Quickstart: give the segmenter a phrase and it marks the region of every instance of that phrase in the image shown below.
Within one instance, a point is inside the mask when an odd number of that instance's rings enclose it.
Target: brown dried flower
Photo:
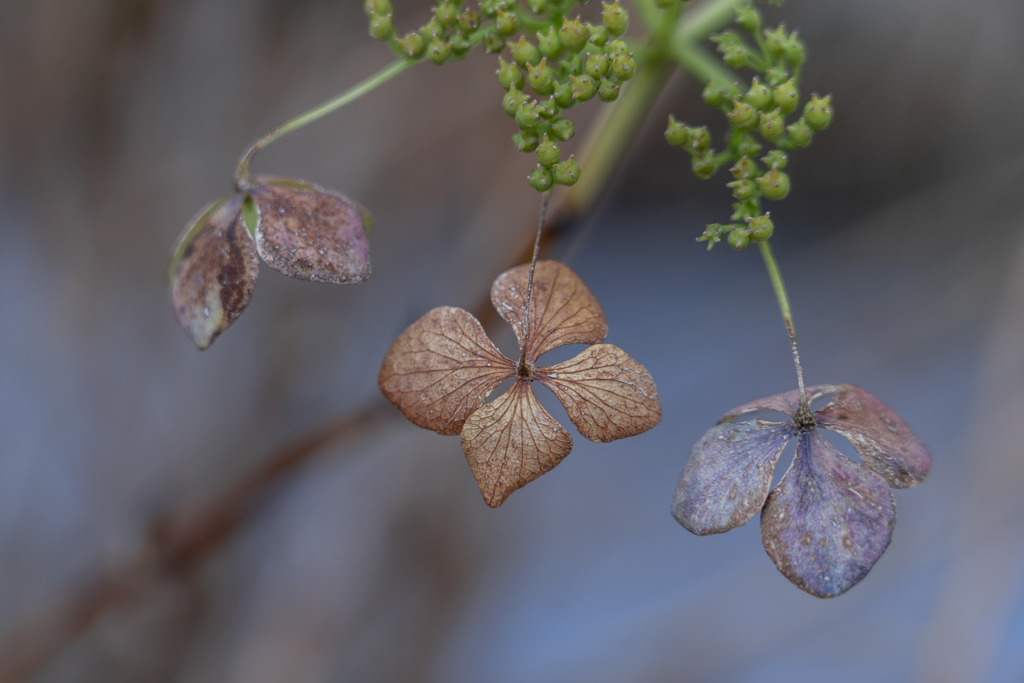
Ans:
[[[536,266],[527,319],[526,305],[530,264],[516,267],[498,276],[491,289],[491,300],[500,315],[514,328],[522,353],[520,362],[504,357],[488,338],[478,320],[462,308],[435,307],[401,334],[385,357],[378,382],[384,394],[413,424],[448,435],[461,434],[461,445],[487,504],[496,508],[512,493],[554,467],[572,450],[572,438],[539,403],[530,384],[536,380],[556,394],[582,435],[592,441],[605,442],[642,433],[661,421],[661,409],[654,382],[646,369],[617,346],[602,344],[609,330],[600,304],[578,276],[565,265],[552,261],[539,261]],[[545,353],[559,347],[575,343],[592,345],[574,358],[550,367],[536,367],[536,361]],[[484,401],[500,382],[511,377],[516,379],[509,391],[485,406]]]

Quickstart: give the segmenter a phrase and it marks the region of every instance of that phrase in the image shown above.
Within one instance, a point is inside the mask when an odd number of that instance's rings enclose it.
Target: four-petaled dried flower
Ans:
[[[526,307],[530,264],[508,270],[494,281],[490,297],[499,314],[513,327],[523,353],[519,362],[504,357],[487,337],[479,321],[464,309],[446,307],[434,308],[407,329],[396,341],[384,359],[378,383],[385,395],[414,424],[448,435],[461,434],[461,444],[487,505],[498,507],[512,492],[556,466],[572,449],[572,438],[539,403],[530,384],[537,380],[555,394],[582,435],[593,441],[605,442],[642,433],[660,422],[661,410],[654,382],[645,368],[616,346],[601,343],[609,332],[604,313],[594,296],[575,273],[559,262],[538,261],[527,315]],[[536,360],[546,352],[568,344],[592,344],[573,359],[548,367],[536,367]],[[507,393],[484,406],[485,400],[503,379],[516,378]]]
[[[294,278],[343,284],[363,282],[371,275],[367,230],[373,219],[366,210],[342,194],[303,180],[260,176],[250,180],[244,191],[218,200],[202,210],[186,227],[174,250],[169,270],[172,281],[172,301],[178,321],[200,349],[205,349],[238,318],[251,301],[258,273],[258,255],[274,269]]]
[[[746,404],[727,413],[694,447],[675,494],[672,514],[687,530],[700,535],[725,532],[748,521],[760,509],[764,547],[780,571],[798,587],[817,597],[837,597],[863,579],[888,546],[896,518],[894,499],[888,487],[907,488],[923,481],[930,469],[931,457],[922,442],[890,408],[863,389],[847,384],[808,388],[807,401],[833,393],[832,402],[812,413],[801,405],[797,390]],[[782,450],[793,435],[798,438],[797,454],[789,470],[770,493],[772,474]],[[836,432],[850,440],[860,457],[863,466],[838,453],[815,428],[819,427]],[[730,421],[743,414],[763,410],[781,411],[794,418],[789,422]]]

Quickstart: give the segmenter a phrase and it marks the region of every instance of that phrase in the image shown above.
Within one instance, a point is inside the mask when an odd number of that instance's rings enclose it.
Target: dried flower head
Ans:
[[[930,469],[931,459],[926,447],[894,411],[865,390],[848,384],[808,388],[808,402],[832,393],[832,401],[812,414],[794,391],[750,403],[730,411],[694,447],[674,496],[673,515],[688,531],[701,535],[725,532],[747,522],[760,509],[762,541],[777,568],[796,586],[818,597],[836,597],[863,579],[888,546],[896,519],[895,506],[889,487],[908,488],[924,480]],[[818,427],[835,431],[849,439],[861,458],[861,465],[840,454],[817,432]],[[799,439],[795,459],[777,486],[769,492],[774,468],[784,447],[794,435]],[[789,422],[731,421],[741,415],[764,410],[782,411],[794,418]]]
[[[461,434],[462,447],[487,504],[496,508],[514,491],[556,466],[572,449],[572,438],[538,402],[531,385],[536,380],[556,394],[581,434],[592,441],[605,442],[642,433],[660,422],[661,410],[655,385],[647,370],[618,347],[601,343],[609,332],[604,313],[595,297],[571,269],[555,261],[538,261],[528,311],[526,305],[530,264],[508,270],[494,281],[490,299],[501,316],[513,327],[521,349],[520,362],[504,357],[486,335],[479,321],[463,308],[441,307],[430,311],[401,334],[384,359],[378,383],[385,395],[413,424],[448,435]],[[536,367],[536,362],[544,353],[568,344],[592,344],[573,359],[548,367]],[[501,381],[516,378],[510,390],[487,405],[483,403]]]

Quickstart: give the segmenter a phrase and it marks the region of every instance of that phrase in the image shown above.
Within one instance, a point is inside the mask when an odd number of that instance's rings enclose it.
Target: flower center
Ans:
[[[801,402],[799,407],[794,415],[793,420],[795,427],[800,431],[805,432],[810,431],[816,428],[816,421],[809,407],[808,403],[805,398]]]
[[[517,365],[516,375],[518,379],[533,381],[534,365],[523,358]]]

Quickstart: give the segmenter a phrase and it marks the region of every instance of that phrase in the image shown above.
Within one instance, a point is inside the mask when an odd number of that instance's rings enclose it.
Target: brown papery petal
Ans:
[[[199,349],[205,349],[238,318],[251,301],[257,279],[259,262],[254,242],[241,217],[242,196],[236,196],[220,201],[220,206],[212,205],[198,215],[183,233],[173,258],[178,260],[173,270],[172,301],[177,319]]]
[[[572,449],[572,438],[540,404],[527,381],[517,380],[506,393],[473,413],[465,422],[461,439],[463,449],[486,503],[492,507],[498,507],[514,491],[555,467]]]
[[[761,399],[742,405],[731,410],[719,419],[719,423],[724,422],[749,413],[768,410],[782,412],[793,417],[799,405],[799,390],[792,391]],[[808,401],[812,401],[836,390],[836,385],[820,385],[822,386],[809,387],[805,389]]]
[[[479,321],[465,310],[451,307],[440,307],[431,310],[400,335],[386,355],[379,376],[379,384],[386,397],[414,424],[448,435],[458,434],[468,416],[478,408],[503,379],[513,376],[515,364],[500,353],[486,335]]]
[[[567,344],[596,344],[604,340],[608,332],[607,322],[600,304],[579,277],[565,265],[554,261],[537,261],[530,306],[529,341],[524,341],[524,314],[526,303],[530,265],[526,264],[509,270],[500,275],[492,285],[491,300],[500,315],[513,327],[521,348],[525,346],[527,359],[533,362],[546,352]]]
[[[642,433],[660,422],[661,408],[655,384],[647,369],[617,346],[606,344],[598,344],[588,348],[574,358],[554,366],[536,369],[535,376],[559,398],[572,421],[584,437],[592,441],[605,442]]]
[[[300,279],[345,284],[359,283],[369,278],[371,272],[368,241],[361,208],[342,194],[305,181],[261,176],[257,180],[258,186],[249,193],[257,209],[256,241],[260,256],[272,267],[288,276]]]

